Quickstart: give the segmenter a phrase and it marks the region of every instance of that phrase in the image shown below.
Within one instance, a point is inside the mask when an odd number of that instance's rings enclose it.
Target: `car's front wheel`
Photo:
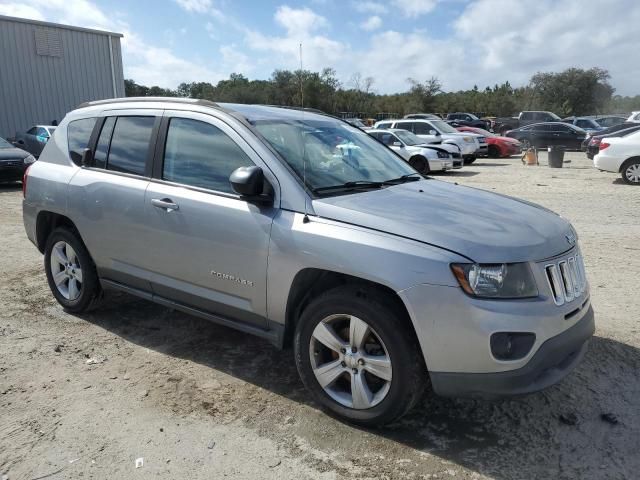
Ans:
[[[50,288],[55,298],[67,311],[75,313],[83,312],[91,308],[99,297],[101,292],[95,266],[86,248],[75,232],[64,228],[58,228],[51,233],[46,243],[44,261],[45,271]]]
[[[501,156],[500,149],[495,145],[490,145],[488,149],[488,156],[491,158],[498,158]]]
[[[365,426],[374,426],[388,423],[406,413],[422,395],[428,375],[413,331],[406,316],[385,293],[356,286],[333,289],[316,298],[304,309],[296,329],[294,343],[296,364],[303,382],[316,401],[331,412],[344,420]]]
[[[430,172],[430,166],[428,160],[422,156],[418,155],[410,158],[408,163],[416,170],[421,174],[425,175]]]
[[[621,172],[621,176],[624,182],[631,185],[640,185],[640,159],[637,158],[629,160],[622,165]]]

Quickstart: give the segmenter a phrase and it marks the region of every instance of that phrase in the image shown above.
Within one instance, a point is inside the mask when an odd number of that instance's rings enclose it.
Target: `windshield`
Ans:
[[[440,131],[440,133],[460,133],[454,128],[452,126],[441,120],[432,120],[431,123],[434,127]]]
[[[411,132],[404,130],[400,130],[393,132],[401,141],[407,145],[411,146],[416,145],[420,145],[425,143],[425,140],[418,137]]]
[[[0,148],[13,148],[13,147],[9,142],[4,139],[0,137]]]
[[[253,122],[257,130],[279,154],[312,191],[320,188],[344,184],[348,182],[382,182],[417,173],[392,151],[372,138],[365,132],[340,122],[320,120],[262,120]]]

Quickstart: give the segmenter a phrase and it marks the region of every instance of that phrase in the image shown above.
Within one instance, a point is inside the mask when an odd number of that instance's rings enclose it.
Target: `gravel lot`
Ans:
[[[55,303],[46,283],[41,256],[26,238],[22,225],[20,186],[0,186],[0,235],[4,247],[0,268],[0,478],[16,479],[157,478],[201,479],[222,478],[420,478],[521,479],[544,478],[638,478],[640,466],[640,328],[638,324],[638,273],[640,269],[640,189],[624,185],[617,175],[595,171],[583,154],[570,154],[564,169],[549,169],[542,157],[540,167],[523,167],[518,159],[482,160],[458,172],[436,178],[526,198],[550,208],[571,220],[579,233],[591,286],[597,331],[584,362],[564,382],[541,393],[493,402],[429,398],[398,424],[368,432],[340,423],[321,412],[310,400],[297,377],[291,351],[277,351],[264,341],[123,295],[111,295],[104,309],[80,317],[67,314]],[[135,459],[144,457],[144,466],[135,469]],[[484,205],[469,205],[469,209],[482,209]]]

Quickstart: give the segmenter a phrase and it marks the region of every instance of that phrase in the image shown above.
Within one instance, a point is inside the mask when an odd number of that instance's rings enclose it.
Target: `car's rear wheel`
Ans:
[[[338,287],[325,293],[311,302],[302,313],[296,329],[294,341],[296,365],[304,384],[314,397],[323,407],[344,420],[365,426],[374,426],[388,423],[406,413],[422,395],[428,375],[413,331],[406,317],[383,292],[355,287]]]
[[[99,297],[101,292],[95,266],[86,248],[75,232],[64,228],[58,228],[51,233],[46,243],[44,261],[45,271],[50,288],[57,301],[67,310],[74,313],[83,312],[91,308]]]
[[[488,150],[488,156],[491,158],[498,158],[501,156],[500,153],[500,149],[495,145],[489,145]]]
[[[632,159],[624,163],[621,169],[621,176],[624,182],[631,185],[640,185],[640,159]]]
[[[408,163],[416,170],[420,173],[424,175],[430,173],[430,166],[428,161],[425,157],[421,156],[415,156],[410,158]]]

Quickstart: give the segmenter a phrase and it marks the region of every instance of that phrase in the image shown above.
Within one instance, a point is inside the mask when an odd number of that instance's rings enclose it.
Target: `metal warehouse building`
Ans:
[[[55,120],[59,122],[66,113],[85,101],[125,96],[120,40],[122,34],[4,16],[0,15],[0,137],[13,137],[17,131],[24,131],[36,124],[50,124]]]

